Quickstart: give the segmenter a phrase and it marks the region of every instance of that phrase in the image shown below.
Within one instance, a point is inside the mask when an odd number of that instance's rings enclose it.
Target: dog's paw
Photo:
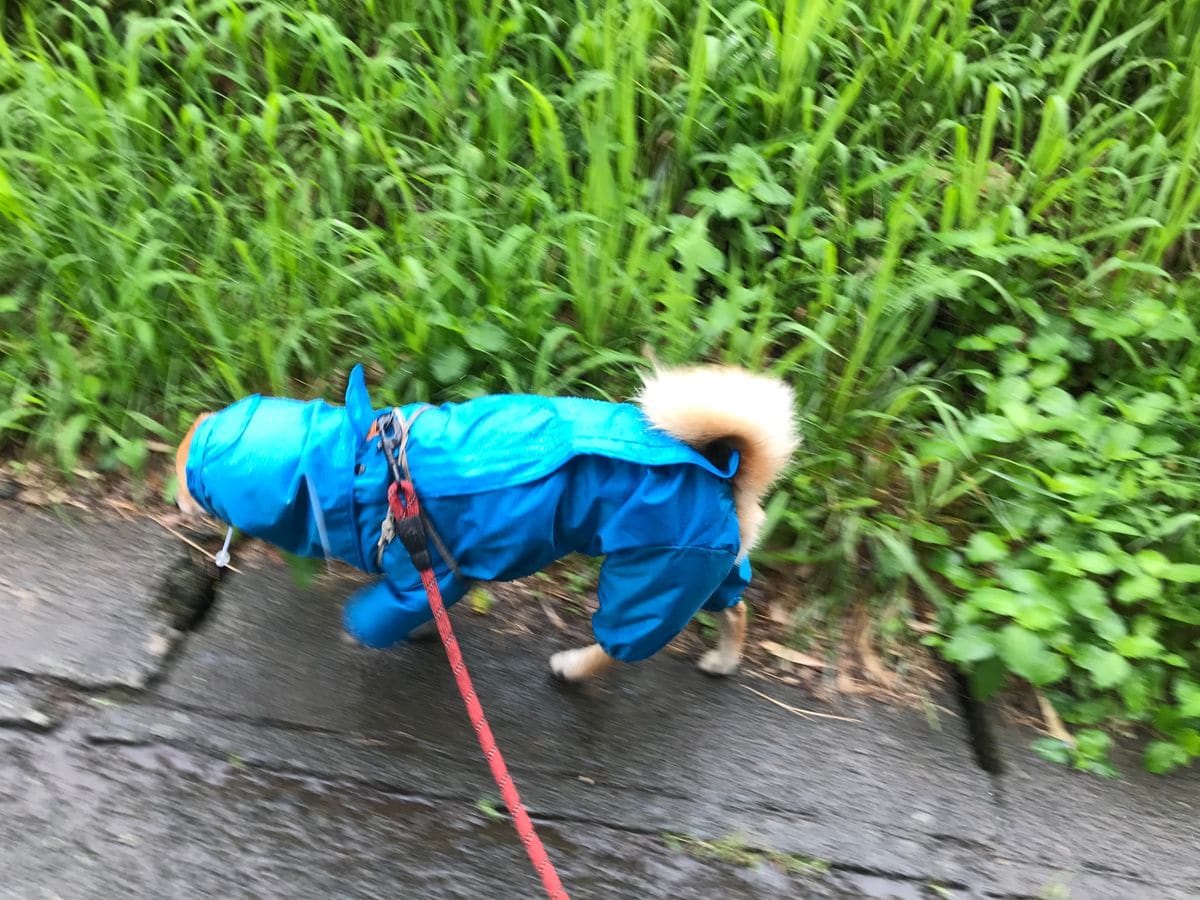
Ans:
[[[739,665],[739,658],[735,655],[725,653],[718,649],[713,649],[704,654],[702,658],[698,661],[697,666],[704,673],[715,676],[727,676],[735,673]]]
[[[570,682],[580,681],[584,676],[582,663],[585,653],[584,649],[578,648],[557,652],[551,656],[549,662],[551,671],[556,678]]]

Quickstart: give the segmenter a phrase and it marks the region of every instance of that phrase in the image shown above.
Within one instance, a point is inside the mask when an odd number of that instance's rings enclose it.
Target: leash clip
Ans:
[[[398,482],[394,481],[389,485],[388,492],[389,513],[394,523],[395,534],[401,541],[418,571],[422,572],[432,569],[432,562],[420,513],[419,503],[412,483],[406,479]]]

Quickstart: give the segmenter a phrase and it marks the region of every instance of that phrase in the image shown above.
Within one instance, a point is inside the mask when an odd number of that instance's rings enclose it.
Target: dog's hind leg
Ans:
[[[614,664],[615,660],[602,649],[598,643],[587,646],[559,652],[552,655],[550,659],[550,667],[554,675],[567,681],[576,682],[589,679],[605,671]]]
[[[707,652],[698,663],[698,668],[708,674],[722,676],[730,675],[736,671],[739,665],[746,633],[747,621],[747,610],[744,602],[740,602],[718,613],[718,640],[717,647]]]

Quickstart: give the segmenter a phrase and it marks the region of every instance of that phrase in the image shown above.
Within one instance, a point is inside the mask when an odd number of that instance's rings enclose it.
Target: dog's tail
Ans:
[[[658,370],[647,378],[636,400],[654,427],[698,449],[724,441],[738,449],[740,460],[733,482],[743,558],[753,548],[766,518],[760,502],[789,461],[798,444],[793,391],[780,380],[733,367],[715,366]]]

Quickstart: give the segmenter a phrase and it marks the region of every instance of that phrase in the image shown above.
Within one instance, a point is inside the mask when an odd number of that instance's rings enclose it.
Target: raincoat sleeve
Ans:
[[[423,586],[419,580],[411,585],[398,585],[394,579],[386,577],[357,591],[346,603],[343,618],[345,630],[363,645],[378,649],[388,648],[408,638],[414,630],[432,619],[432,614]],[[437,575],[445,606],[450,607],[465,594],[469,584],[451,572]]]
[[[596,641],[611,656],[624,662],[633,662],[653,656],[682,631],[690,620],[724,585],[734,565],[734,555],[727,551],[689,547],[640,547],[611,553],[601,568],[599,586],[599,608],[592,621]]]
[[[734,566],[720,585],[704,605],[703,610],[711,612],[718,612],[734,605],[740,601],[744,591],[751,581],[752,573],[751,567],[748,559],[743,559],[740,563]]]

